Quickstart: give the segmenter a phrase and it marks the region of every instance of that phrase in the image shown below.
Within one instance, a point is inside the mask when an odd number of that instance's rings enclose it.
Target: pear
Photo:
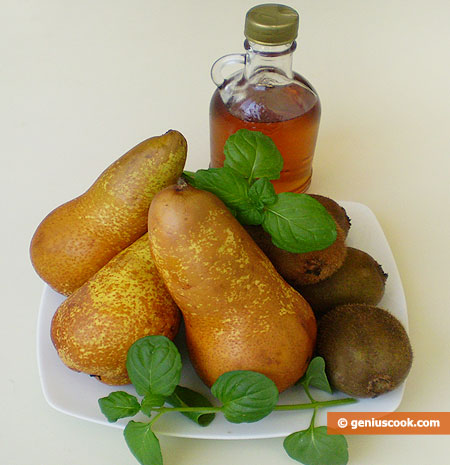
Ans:
[[[154,261],[172,296],[182,312],[185,324],[187,346],[192,364],[206,385],[211,386],[222,373],[235,370],[249,370],[262,373],[274,381],[280,392],[294,384],[304,373],[312,355],[316,336],[316,321],[310,306],[277,272],[270,261],[226,207],[220,199],[211,193],[179,183],[163,190],[155,196],[149,211],[149,240]]]
[[[173,129],[163,135],[147,139],[129,151],[108,167],[85,193],[53,210],[39,225],[31,241],[30,252],[32,264],[40,277],[59,293],[69,295],[82,285],[119,252],[140,238],[147,230],[147,219],[148,209],[152,199],[159,190],[175,182],[181,174],[186,160],[187,144],[182,134]]]
[[[145,336],[158,334],[173,339],[178,331],[180,319],[179,310],[167,290],[151,258],[147,234],[146,234],[117,255],[90,279],[68,297],[58,308],[52,320],[51,331],[51,338],[61,360],[71,369],[97,377],[103,383],[116,385],[130,383],[126,368],[126,358],[129,347],[138,339]]]

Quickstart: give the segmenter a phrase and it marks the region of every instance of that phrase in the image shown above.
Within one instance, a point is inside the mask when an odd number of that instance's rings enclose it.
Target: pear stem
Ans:
[[[177,191],[182,191],[186,189],[189,185],[185,180],[183,177],[180,177],[177,182],[175,189]]]

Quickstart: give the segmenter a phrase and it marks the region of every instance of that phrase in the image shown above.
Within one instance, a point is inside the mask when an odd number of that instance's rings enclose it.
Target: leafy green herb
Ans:
[[[242,224],[253,225],[261,225],[271,235],[273,243],[279,248],[295,253],[304,253],[326,248],[333,244],[337,235],[335,222],[326,209],[315,199],[305,194],[287,193],[276,194],[270,180],[279,179],[283,164],[283,159],[275,144],[269,137],[260,132],[241,129],[229,137],[224,147],[225,159],[223,168],[212,168],[194,172],[184,171],[184,177],[193,186],[213,193],[221,199]]]
[[[283,165],[283,159],[278,149],[271,138],[258,131],[250,131],[245,129],[241,129],[228,138],[224,146],[225,159],[224,166],[230,168],[251,182],[256,179],[266,177],[271,180],[279,178]]]
[[[199,393],[183,386],[177,386],[173,394],[167,398],[167,402],[174,407],[213,407],[210,401],[205,397]],[[215,414],[213,413],[204,413],[200,411],[186,411],[181,413],[203,427],[209,425],[214,420]]]
[[[326,426],[320,427],[311,427],[306,430],[297,432],[290,435],[285,439],[283,444],[286,451],[291,458],[305,465],[345,465],[348,461],[348,446],[345,437],[341,435],[328,435]]]
[[[328,381],[325,370],[325,360],[321,357],[315,357],[310,363],[306,372],[299,382],[307,389],[311,386],[331,394],[332,390]]]
[[[181,372],[181,357],[175,345],[167,338],[163,336],[147,336],[136,341],[130,348],[127,355],[126,367],[131,381],[139,395],[155,394],[165,396],[171,395],[179,381]]]
[[[163,465],[163,460],[159,441],[151,429],[151,423],[145,423],[130,421],[125,428],[124,435],[126,442],[130,450],[139,462],[141,465]]]
[[[143,399],[141,403],[141,411],[148,416],[151,416],[152,410],[156,407],[160,407],[164,405],[166,401],[166,396],[156,394],[148,393]]]
[[[140,405],[136,397],[123,391],[111,392],[107,397],[99,399],[98,403],[102,412],[107,418],[109,422],[116,422],[118,419],[136,415],[140,409]]]
[[[242,224],[261,224],[263,220],[263,216],[262,209],[258,209],[250,197],[249,192],[249,186],[246,180],[228,168],[224,167],[222,168],[213,168],[206,170],[199,170],[193,175],[187,178],[191,185],[197,188],[208,191],[216,195],[222,200]]]
[[[223,405],[214,406],[202,395],[188,388],[173,384],[180,376],[180,355],[174,343],[163,336],[148,336],[139,340],[129,349],[127,361],[128,373],[138,393],[145,396],[140,404],[136,397],[122,391],[113,392],[108,396],[99,400],[100,409],[110,421],[137,414],[140,410],[151,418],[147,423],[130,420],[124,431],[125,440],[131,452],[141,465],[162,465],[163,461],[159,441],[152,429],[153,424],[164,414],[170,412],[179,412],[187,416],[201,426],[207,426],[213,419],[215,413],[222,412],[229,422],[237,423],[258,421],[274,411],[315,409],[308,430],[292,433],[284,442],[285,451],[294,459],[306,465],[345,465],[348,459],[347,444],[344,436],[327,436],[326,427],[315,427],[314,422],[317,409],[342,405],[356,402],[351,398],[316,401],[309,392],[309,385],[329,392],[329,385],[325,375],[323,358],[313,359],[305,375],[300,382],[311,401],[307,404],[278,405],[278,391],[272,380],[259,373],[251,371],[231,371],[220,376],[211,388],[212,393]],[[165,407],[166,402],[174,407]],[[166,389],[161,387],[166,382]]]
[[[265,177],[256,180],[250,187],[248,191],[248,195],[250,200],[259,210],[263,211],[265,206],[267,205],[269,206],[273,204],[277,201],[277,195],[273,186],[269,179]]]
[[[211,389],[212,394],[220,400],[223,404],[222,411],[228,421],[235,423],[250,422],[259,421],[273,411],[278,401],[278,390],[274,382],[265,376],[259,373],[250,371],[232,371],[221,375],[213,385]]]
[[[286,438],[283,444],[286,451],[291,458],[305,465],[346,465],[348,461],[348,446],[345,437],[341,435],[328,435],[326,426],[318,427],[315,426],[315,417],[318,409],[317,402],[312,396],[309,390],[310,385],[330,394],[332,391],[327,378],[325,370],[325,360],[321,357],[315,357],[310,363],[306,372],[299,382],[303,387],[314,408],[314,412],[308,429],[293,433]]]
[[[258,225],[262,222],[264,217],[262,212],[255,207],[250,205],[247,209],[239,209],[235,211],[235,215],[237,219],[241,224],[254,225]]]
[[[273,243],[278,247],[287,251],[297,253],[303,253],[326,248],[336,240],[336,226],[334,220],[323,206],[315,199],[305,194],[298,194],[290,193],[280,193],[275,203],[267,207],[262,226],[272,237]]]
[[[240,208],[245,208],[245,204],[249,204],[248,193],[249,186],[245,179],[240,176],[236,176],[236,174],[233,170],[223,167],[225,168],[211,168],[207,170],[200,170],[195,173],[194,184],[197,188],[211,192],[218,196],[225,204],[233,209]]]

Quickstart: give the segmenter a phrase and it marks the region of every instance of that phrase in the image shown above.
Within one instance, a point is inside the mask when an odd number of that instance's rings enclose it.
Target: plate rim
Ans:
[[[56,293],[48,284],[44,283],[43,290],[41,294],[37,324],[36,351],[39,377],[42,391],[45,399],[50,406],[61,413],[83,420],[120,429],[124,429],[125,425],[123,421],[112,423],[108,422],[106,418],[103,420],[78,413],[58,404],[52,397],[49,390],[48,381],[44,375],[45,371],[43,360],[43,353],[44,347],[42,339],[44,332],[44,320],[43,315],[46,298],[49,292]],[[244,433],[235,433],[231,432],[227,434],[223,433],[219,434],[211,429],[199,427],[198,433],[174,431],[167,430],[159,430],[157,422],[154,428],[155,433],[173,437],[203,439],[219,439],[234,440],[274,438],[287,436],[285,431],[280,431]],[[378,226],[378,233],[382,233],[383,247],[387,253],[389,253],[398,283],[401,296],[404,313],[401,321],[409,335],[408,314],[407,304],[401,277],[396,262],[389,243],[382,227],[373,211],[367,206],[359,202],[337,200],[336,202],[346,209],[359,208],[364,210],[371,216]],[[391,393],[396,394],[396,400],[391,406],[389,411],[395,411],[399,406],[403,398],[407,380],[406,380]],[[124,386],[108,386],[112,390],[121,390]],[[343,406],[340,411],[347,411]],[[330,409],[322,409],[327,412]],[[48,337],[50,338],[49,332],[47,332]],[[68,367],[64,368],[71,371]],[[79,374],[86,376],[86,374]]]

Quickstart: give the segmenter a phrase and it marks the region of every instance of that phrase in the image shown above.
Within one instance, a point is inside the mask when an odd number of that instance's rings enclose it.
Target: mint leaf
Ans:
[[[141,465],[163,465],[163,460],[159,440],[151,430],[151,424],[138,422],[130,421],[124,429],[124,436],[127,444],[130,450]]]
[[[328,435],[326,426],[311,428],[291,434],[285,439],[283,444],[286,451],[291,458],[305,465],[346,465],[348,462],[348,446],[345,437],[341,435]]]
[[[286,192],[278,194],[276,202],[272,205],[266,207],[262,226],[272,237],[272,242],[279,248],[295,253],[304,253],[329,247],[336,239],[336,225],[332,217],[322,205],[316,200],[308,195]]]
[[[116,422],[118,419],[136,415],[140,409],[140,405],[136,397],[123,391],[116,391],[109,394],[107,397],[101,398],[98,401],[101,412],[105,415],[109,422]]]
[[[222,374],[216,381],[211,388],[211,393],[223,403],[222,411],[228,421],[235,423],[249,422],[255,422],[260,420],[272,412],[278,401],[279,394],[275,383],[270,379],[264,375],[257,372],[236,370]]]
[[[311,386],[331,394],[332,390],[328,381],[325,370],[325,360],[321,357],[314,357],[310,363],[304,376],[300,379],[300,383],[307,387]]]
[[[211,192],[219,197],[226,205],[242,224],[261,224],[263,217],[262,212],[258,210],[249,198],[249,189],[247,181],[232,170],[224,167],[225,168],[211,168],[207,170],[200,170],[195,173],[195,179],[193,182],[194,187]]]
[[[150,393],[146,395],[142,401],[141,406],[141,411],[148,416],[151,416],[152,410],[155,407],[159,407],[163,406],[166,400],[165,396]]]
[[[181,386],[177,386],[173,394],[167,398],[167,402],[174,407],[211,407],[212,405],[207,398],[202,395],[201,394],[186,387]],[[189,412],[179,412],[181,413],[196,423],[203,427],[209,425],[215,417],[215,413]]]
[[[143,396],[151,394],[166,396],[171,395],[179,381],[181,372],[181,358],[178,350],[174,343],[164,336],[155,335],[143,337],[135,342],[128,351],[126,365],[129,377],[135,388],[138,394]]]
[[[278,149],[271,138],[258,131],[252,131],[245,129],[241,129],[229,137],[226,142],[224,148],[225,157],[224,166],[232,169],[251,182],[257,178],[266,177],[269,179],[279,179],[283,164],[283,159]]]
[[[198,170],[195,174],[194,187],[211,192],[217,196],[228,206],[234,209],[238,208],[248,203],[248,185],[245,179],[235,174],[235,172],[228,168],[211,168],[207,170]]]
[[[237,219],[241,224],[248,225],[260,225],[264,219],[264,215],[262,211],[258,210],[256,207],[251,205],[246,209],[239,209],[235,211],[235,215]]]
[[[326,209],[314,198],[305,194],[286,193],[276,194],[270,180],[279,178],[283,163],[282,157],[271,138],[260,132],[241,129],[227,139],[224,150],[226,156],[223,168],[211,168],[207,170],[200,170],[195,173],[185,171],[184,176],[192,186],[214,193],[221,199],[240,222],[245,225],[261,225],[271,235],[273,243],[280,248],[295,253],[304,253],[327,248],[336,240],[336,224]]]
[[[258,208],[263,209],[265,205],[271,205],[277,201],[277,195],[272,184],[268,178],[264,177],[255,181],[251,186],[248,193],[249,198]]]

